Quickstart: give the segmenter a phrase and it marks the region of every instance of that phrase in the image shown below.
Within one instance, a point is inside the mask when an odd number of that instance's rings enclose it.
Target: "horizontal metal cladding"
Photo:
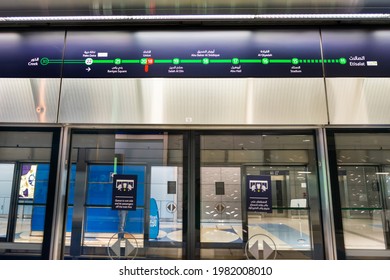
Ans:
[[[218,78],[176,78],[106,79],[99,79],[63,79],[59,116],[59,121],[63,123],[98,123],[121,124],[150,124],[223,125],[288,124],[293,125],[302,124],[327,124],[326,98],[323,78],[238,78],[234,79]]]

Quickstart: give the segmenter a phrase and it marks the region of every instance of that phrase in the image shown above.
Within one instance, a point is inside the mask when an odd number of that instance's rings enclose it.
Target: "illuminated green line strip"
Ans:
[[[262,63],[262,61],[258,59],[240,59],[239,62],[242,63]]]
[[[270,63],[290,63],[293,62],[289,59],[270,59]]]
[[[273,210],[310,210],[310,208],[304,207],[272,207]]]
[[[102,63],[114,63],[114,60],[93,60],[94,65],[96,63],[104,64]]]
[[[181,62],[179,63],[202,63],[202,60],[197,60],[184,59],[179,61]]]
[[[85,64],[85,62],[83,61],[78,62],[76,61],[64,61],[64,64]]]
[[[341,208],[341,210],[353,210],[364,211],[362,210],[366,211],[381,210],[383,209],[381,208],[376,208],[360,207],[362,208],[356,207],[352,207],[354,208]]]
[[[173,60],[165,59],[157,59],[159,60],[154,60],[154,63],[173,63]]]
[[[210,63],[230,63],[233,61],[230,59],[210,59]]]
[[[116,157],[114,157],[114,169],[113,173],[116,174],[117,174],[117,168],[118,158]]]
[[[134,64],[140,63],[140,60],[122,60],[122,63],[136,63]]]
[[[337,59],[306,59],[304,60],[300,59],[299,62],[302,63],[336,63],[343,64]],[[55,64],[63,63],[68,64],[84,64],[86,60],[73,60],[69,59],[65,60],[57,59],[48,59],[48,64],[52,63]],[[199,64],[203,63],[203,60],[199,59],[179,59],[180,63],[199,63]],[[232,63],[232,59],[210,59],[208,63]],[[261,59],[239,59],[239,63],[263,63]],[[270,59],[268,63],[292,63],[292,59]],[[93,60],[93,63],[103,64],[106,63],[110,64],[114,63],[114,60],[106,60],[100,59],[102,60]],[[173,59],[156,59],[153,63],[173,63]],[[141,62],[141,60],[122,60],[121,63],[130,63],[137,64]]]

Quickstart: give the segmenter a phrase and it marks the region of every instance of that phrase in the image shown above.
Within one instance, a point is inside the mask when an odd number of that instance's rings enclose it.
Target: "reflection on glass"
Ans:
[[[29,258],[32,256],[39,257],[42,252],[42,244],[45,227],[45,222],[48,186],[49,180],[51,154],[52,150],[53,132],[47,131],[0,131],[0,237],[4,242],[0,242],[0,255],[7,257],[10,254]]]
[[[153,166],[151,169],[151,198],[155,200],[159,219],[159,226],[157,234],[152,234],[153,228],[151,224],[150,229],[149,240],[157,242],[181,242],[183,233],[182,230],[182,213],[181,209],[182,201],[182,185],[181,176],[182,168],[171,166]]]
[[[68,219],[67,223],[66,254],[72,257],[87,256],[94,258],[119,258],[127,259],[148,257],[153,258],[182,258],[182,149],[182,136],[178,135],[118,134],[74,134],[72,145],[73,149],[72,156],[73,166],[69,182]],[[83,231],[78,226],[78,221],[82,221]],[[129,182],[133,182],[129,192]],[[119,179],[123,183],[117,184]],[[81,245],[77,242],[81,238]]]
[[[270,214],[263,211],[253,212],[248,212],[248,220],[249,238],[259,234],[264,235],[272,239],[277,250],[311,250],[311,236],[309,224],[309,211],[307,197],[307,177],[311,173],[305,173],[305,167],[279,166],[271,168],[267,167],[248,166],[246,170],[247,175],[257,175],[264,174],[270,177],[271,182],[272,202],[272,210]]]
[[[241,172],[239,167],[203,167],[201,170],[202,185],[201,196],[201,242],[213,242],[222,243],[231,242],[242,243],[242,218],[241,195]]]
[[[339,168],[339,176],[340,192],[343,222],[345,248],[350,249],[385,249],[385,241],[383,232],[382,215],[382,209],[380,195],[380,188],[378,179],[378,171],[377,167],[365,166],[344,166]]]
[[[26,164],[21,164],[21,174],[19,184],[19,190],[17,210],[17,216],[15,236],[15,242],[24,242],[41,243],[43,239],[44,223],[45,220],[46,204],[50,166],[49,164]]]
[[[8,218],[10,213],[10,201],[12,189],[12,183],[14,171],[14,164],[0,164],[0,238],[5,238],[7,233],[8,222]]]
[[[384,134],[352,134],[335,134],[338,165],[338,176],[340,193],[343,227],[344,243],[346,249],[358,249],[381,250],[388,248],[390,242],[388,229],[390,216],[388,216],[390,197],[388,193],[389,185],[389,165],[390,159],[389,147],[390,135]],[[347,255],[353,253],[350,250]]]
[[[86,210],[85,217],[83,246],[101,246],[107,245],[111,237],[118,232],[125,232],[133,235],[137,240],[138,245],[142,247],[143,245],[144,221],[143,223],[144,203],[145,167],[141,166],[123,165],[117,166],[116,170],[118,175],[131,175],[137,177],[136,194],[136,207],[132,210],[121,210],[113,209],[112,205],[113,201],[112,197],[114,185],[112,175],[114,171],[114,165],[98,164],[90,164],[88,167],[86,202]]]
[[[313,141],[311,136],[305,135],[223,135],[213,136],[201,137],[201,230],[200,234],[201,248],[201,258],[226,258],[235,259],[246,258],[242,248],[246,248],[248,239],[250,245],[256,244],[253,238],[263,237],[272,243],[273,250],[289,251],[293,254],[284,254],[284,258],[310,258],[313,250],[312,231],[310,220],[309,189],[315,193],[318,191]]]
[[[23,164],[20,182],[19,193],[19,199],[33,199],[34,197],[35,185],[37,169],[37,165],[31,164]]]

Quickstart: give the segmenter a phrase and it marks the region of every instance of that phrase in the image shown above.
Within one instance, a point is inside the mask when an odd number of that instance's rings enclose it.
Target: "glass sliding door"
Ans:
[[[10,259],[15,258],[30,259],[28,258],[45,259],[50,258],[50,248],[52,223],[54,208],[54,200],[58,153],[59,130],[21,129],[17,131],[10,130],[0,131],[0,249],[0,258]]]
[[[345,249],[386,249],[386,237],[383,230],[385,226],[382,219],[383,205],[380,192],[380,180],[384,179],[386,181],[386,172],[379,172],[379,166],[364,166],[366,165],[350,166],[344,165],[339,167],[338,177],[339,175],[341,205],[343,224]],[[383,175],[385,178],[381,178]]]
[[[183,135],[165,132],[152,133],[119,131],[79,131],[75,130],[72,135],[72,145],[70,177],[68,188],[68,201],[66,231],[65,258],[80,259],[182,259],[185,253],[183,243]]]
[[[13,181],[15,166],[15,164],[11,163],[0,163],[0,240],[5,241],[7,237],[8,226],[10,213],[12,188],[13,186]]]
[[[343,132],[329,130],[328,135],[328,140],[330,144],[329,156],[331,160],[330,166],[335,209],[334,210],[336,230],[339,234],[336,236],[339,258],[354,259],[390,259],[390,238],[389,234],[390,218],[389,204],[390,200],[389,176],[390,148],[390,133],[372,130]]]
[[[322,237],[318,199],[318,184],[316,163],[315,140],[311,134],[281,134],[264,132],[248,134],[200,134],[200,219],[199,223],[200,233],[200,259],[251,259],[255,258],[296,259],[308,259],[323,258]]]
[[[249,236],[257,236],[266,242],[268,241],[273,248],[286,258],[311,258],[311,252],[313,249],[310,216],[310,208],[308,196],[309,188],[309,177],[312,173],[304,166],[261,166],[250,165],[245,167],[245,173],[247,178],[267,178],[270,183],[270,195],[269,200],[272,201],[272,208],[268,211],[248,211],[248,228]],[[250,196],[253,191],[258,193],[258,189],[248,190],[247,196]],[[269,257],[278,257],[274,255]],[[258,239],[254,238],[254,242]]]

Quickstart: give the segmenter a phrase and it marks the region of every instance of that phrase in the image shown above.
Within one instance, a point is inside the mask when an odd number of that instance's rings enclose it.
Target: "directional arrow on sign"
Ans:
[[[259,252],[258,245],[258,241],[257,241],[252,245],[254,246],[250,247],[249,251],[253,257],[255,257],[256,260],[260,259],[259,258]]]
[[[116,256],[120,257],[121,255],[121,241],[119,238],[111,247],[111,249],[114,253]],[[129,241],[130,240],[125,239],[124,241],[125,249],[125,256],[127,256],[129,255],[133,252],[135,248]]]
[[[170,203],[168,204],[167,205],[167,210],[172,213],[174,213],[175,212],[177,207],[176,206],[174,203]]]
[[[272,249],[263,239],[263,258],[264,260],[269,258],[270,256],[274,251],[274,249]]]
[[[135,248],[126,238],[125,243],[125,256],[126,256],[130,255],[134,250]]]
[[[120,252],[121,248],[120,243],[122,242],[118,239],[111,247],[111,249],[114,253],[116,256],[120,256]]]
[[[275,250],[266,242],[263,239],[263,259],[265,260],[269,258]],[[259,241],[257,240],[249,249],[249,253],[257,260],[260,258],[259,253],[258,245]]]

